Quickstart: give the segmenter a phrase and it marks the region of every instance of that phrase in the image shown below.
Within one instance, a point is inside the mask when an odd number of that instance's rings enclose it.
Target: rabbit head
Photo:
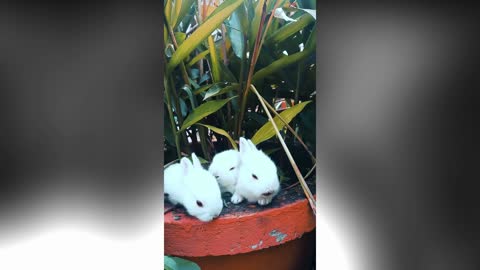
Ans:
[[[257,149],[253,142],[244,138],[240,138],[240,167],[237,185],[238,189],[243,197],[247,198],[250,202],[257,201],[261,204],[268,204],[274,196],[278,193],[280,186],[277,172],[277,168],[273,161],[264,153],[260,150]]]
[[[202,167],[196,155],[193,152],[192,157],[193,164],[187,159],[181,159],[181,165],[185,175],[184,178],[185,192],[182,202],[188,213],[202,221],[207,222],[220,215],[223,207],[223,203],[219,186],[214,176]]]
[[[209,168],[209,172],[215,177],[219,184],[222,192],[227,192],[234,193],[235,187],[237,181],[239,166],[240,159],[238,151],[234,150],[227,150],[222,152],[215,155]]]

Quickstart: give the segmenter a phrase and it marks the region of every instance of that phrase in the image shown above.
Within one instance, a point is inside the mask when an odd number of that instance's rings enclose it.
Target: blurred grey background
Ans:
[[[58,220],[78,219],[91,221],[107,233],[125,233],[139,230],[161,215],[162,189],[160,174],[162,159],[162,92],[161,33],[160,3],[156,6],[133,3],[79,1],[64,3],[2,3],[0,7],[0,239],[13,239],[41,225]]]
[[[317,194],[321,209],[333,213],[335,221],[345,227],[342,232],[351,234],[351,250],[359,260],[353,269],[480,269],[480,261],[476,255],[480,249],[479,218],[478,174],[476,169],[478,153],[478,133],[474,134],[474,126],[479,126],[473,112],[477,106],[479,41],[472,8],[453,4],[428,6],[412,5],[373,5],[354,3],[349,5],[319,5],[317,61],[318,67],[317,94],[317,154],[319,158]]]

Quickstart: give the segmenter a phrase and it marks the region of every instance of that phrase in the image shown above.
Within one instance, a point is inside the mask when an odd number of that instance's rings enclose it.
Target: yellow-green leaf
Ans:
[[[233,96],[235,97],[227,98],[228,99],[209,101],[204,103],[198,107],[191,113],[190,113],[184,121],[184,122],[179,132],[184,130],[194,124],[201,120],[207,116],[217,111],[221,108],[228,102],[237,96]]]
[[[273,126],[271,122],[269,121],[258,130],[251,139],[254,144],[257,144],[269,139],[275,135],[275,131]],[[280,116],[288,123],[290,123],[292,119],[302,111],[306,105],[312,101],[307,101],[298,104],[280,113]],[[274,121],[278,129],[282,129],[285,125],[281,119],[278,116],[274,116]]]
[[[279,43],[294,34],[298,32],[302,29],[307,26],[311,23],[314,22],[314,18],[308,14],[304,14],[298,18],[296,22],[292,22],[287,24],[276,31],[270,35],[266,41],[265,40],[266,45],[274,44]]]
[[[220,71],[219,58],[217,54],[215,45],[214,40],[212,35],[208,35],[208,43],[210,54],[210,66],[212,73],[213,82],[218,82],[221,80],[220,75]]]
[[[172,12],[171,19],[172,20],[170,24],[173,27],[171,28],[175,28],[175,26],[179,17],[178,16],[180,12],[182,5],[182,0],[175,0],[174,9],[170,11]]]
[[[206,50],[196,55],[187,65],[188,67],[189,65],[189,67],[193,65],[199,61],[211,52],[208,50]]]
[[[182,61],[221,24],[227,18],[240,6],[243,2],[243,0],[226,0],[216,9],[222,8],[220,12],[215,13],[215,16],[210,17],[192,33],[192,35],[177,49],[175,53],[172,57],[167,65],[166,73],[168,74]]]
[[[172,0],[166,0],[166,3],[164,11],[165,18],[167,21],[170,26],[171,24],[171,18],[172,4]]]
[[[300,52],[291,55],[285,56],[275,61],[266,67],[259,70],[253,75],[252,80],[253,84],[256,84],[260,80],[267,76],[279,71],[289,66],[307,58],[311,54],[315,51],[315,31],[313,31],[306,43],[304,50]]]
[[[204,98],[202,99],[204,100],[208,99],[208,98],[216,96],[227,93],[234,90],[238,89],[239,85],[240,84],[235,83],[231,85],[223,88],[222,89],[219,85],[215,85],[209,89],[206,93]]]
[[[186,38],[186,34],[181,32],[175,32],[174,35],[178,45],[180,46],[184,42]]]
[[[232,146],[235,150],[238,150],[237,144],[236,143],[230,135],[224,130],[210,125],[202,124],[197,124],[205,127],[209,129],[218,134],[225,136],[230,142]]]

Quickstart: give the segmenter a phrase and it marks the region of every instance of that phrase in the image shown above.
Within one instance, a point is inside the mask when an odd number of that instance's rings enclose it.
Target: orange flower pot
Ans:
[[[184,258],[196,262],[204,270],[227,269],[246,269],[250,270],[261,269],[291,270],[312,269],[315,253],[315,218],[301,190],[295,188],[295,192],[282,192],[274,200],[271,205],[264,207],[257,205],[243,203],[239,205],[232,205],[223,211],[220,217],[210,222],[205,223],[189,216],[182,209],[169,212],[165,215],[165,246],[165,254]]]

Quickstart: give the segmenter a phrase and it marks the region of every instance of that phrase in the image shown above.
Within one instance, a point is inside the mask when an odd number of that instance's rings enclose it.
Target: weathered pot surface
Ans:
[[[179,207],[175,208],[164,215],[165,254],[176,256],[193,257],[229,255],[252,252],[279,245],[299,238],[304,234],[312,231],[315,227],[315,218],[309,206],[301,187],[298,185],[292,188],[283,189],[274,199],[270,205],[264,206],[243,202],[237,205],[230,203],[230,195],[224,196],[224,201],[228,203],[218,218],[206,223],[189,216],[183,208]],[[165,202],[165,209],[173,208],[171,204]],[[309,184],[311,191],[315,191],[314,184]]]

